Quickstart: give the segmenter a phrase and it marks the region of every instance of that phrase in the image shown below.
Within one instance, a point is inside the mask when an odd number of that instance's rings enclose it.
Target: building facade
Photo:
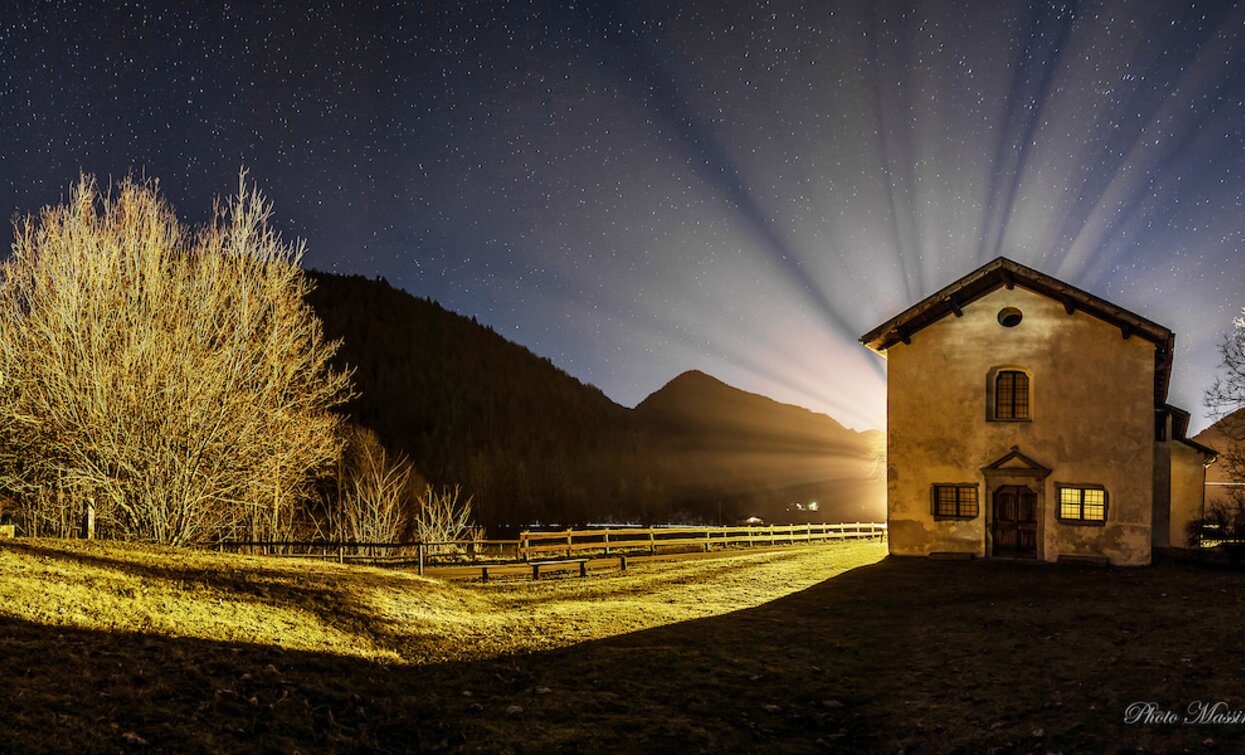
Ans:
[[[1102,560],[1121,565],[1148,565],[1153,545],[1168,545],[1202,511],[1201,480],[1213,452],[1184,438],[1188,415],[1165,403],[1175,336],[1166,328],[1016,262],[1000,257],[903,312],[860,339],[888,360],[888,522],[891,554],[920,556],[942,554],[1058,560],[1072,558]]]

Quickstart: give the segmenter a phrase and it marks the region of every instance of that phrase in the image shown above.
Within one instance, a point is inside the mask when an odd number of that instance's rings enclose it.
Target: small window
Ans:
[[[1016,370],[1004,370],[997,373],[995,381],[993,420],[1026,420],[1030,418],[1030,377],[1024,372]]]
[[[979,512],[978,497],[978,489],[976,484],[938,484],[933,486],[933,512],[936,518],[976,518]]]
[[[1105,522],[1107,509],[1107,497],[1105,489],[1100,486],[1057,486],[1059,504],[1058,517],[1061,521],[1072,524],[1101,524]]]
[[[1014,307],[1007,307],[999,311],[997,317],[998,321],[1003,327],[1012,328],[1016,327],[1021,323],[1023,316],[1021,311]]]

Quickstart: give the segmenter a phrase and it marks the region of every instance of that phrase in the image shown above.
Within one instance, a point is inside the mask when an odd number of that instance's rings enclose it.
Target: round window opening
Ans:
[[[1002,326],[1010,328],[1015,327],[1022,321],[1022,314],[1020,310],[1013,307],[1008,307],[1001,310],[998,314],[998,321]]]

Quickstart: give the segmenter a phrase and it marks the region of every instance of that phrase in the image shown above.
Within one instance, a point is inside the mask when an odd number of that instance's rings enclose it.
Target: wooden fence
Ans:
[[[218,551],[297,558],[375,563],[415,563],[421,576],[427,564],[438,560],[453,559],[490,560],[500,563],[521,562],[520,540],[473,539],[475,540],[385,542],[327,541],[222,541],[205,545]]]
[[[722,527],[670,527],[571,529],[541,532],[523,531],[518,540],[462,540],[435,542],[243,541],[221,541],[206,546],[222,552],[229,552],[325,560],[416,564],[420,575],[429,564],[448,561],[498,564],[527,563],[544,558],[642,553],[657,555],[660,549],[702,549],[707,552],[715,547],[765,546],[847,540],[880,540],[886,537],[886,523],[847,523]]]
[[[701,548],[707,552],[715,546],[741,546],[774,545],[860,539],[883,539],[886,534],[886,523],[844,523],[724,527],[614,528],[521,533],[518,550],[525,562],[537,557],[598,553],[605,555],[639,551],[656,555],[659,548]]]

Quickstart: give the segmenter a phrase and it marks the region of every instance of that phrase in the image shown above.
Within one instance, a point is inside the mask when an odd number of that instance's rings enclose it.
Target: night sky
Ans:
[[[855,339],[908,305],[1001,253],[1063,279],[1176,330],[1178,347],[1171,400],[1205,423],[1201,397],[1218,364],[1216,346],[1245,302],[1245,12],[1237,3],[880,3],[654,2],[507,3],[491,0],[376,9],[350,2],[317,10],[257,10],[248,1],[182,12],[117,4],[23,3],[0,18],[0,208],[10,215],[60,200],[80,169],[105,179],[131,172],[156,177],[185,221],[205,220],[213,196],[233,191],[242,165],[274,202],[280,229],[307,242],[310,267],[374,276],[478,319],[630,406],[685,369],[698,368],[741,387],[823,411],[856,428],[884,426],[885,365]]]

